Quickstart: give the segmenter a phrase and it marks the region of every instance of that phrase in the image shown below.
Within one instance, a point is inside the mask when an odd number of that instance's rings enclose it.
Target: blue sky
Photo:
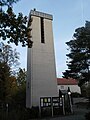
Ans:
[[[36,8],[37,11],[39,11],[47,13],[52,14],[54,19],[53,20],[53,33],[54,39],[55,53],[56,65],[57,77],[61,77],[63,72],[67,69],[66,62],[67,58],[66,57],[66,53],[70,53],[69,52],[65,43],[66,42],[72,39],[73,34],[76,28],[84,26],[86,20],[90,21],[90,0],[21,0],[16,4],[14,6],[14,11],[16,14],[20,12],[21,12],[28,17],[30,10]],[[18,52],[20,52],[20,63],[21,63],[20,67],[25,68],[26,68],[27,64],[27,48],[23,48],[19,45],[20,46],[16,47]]]

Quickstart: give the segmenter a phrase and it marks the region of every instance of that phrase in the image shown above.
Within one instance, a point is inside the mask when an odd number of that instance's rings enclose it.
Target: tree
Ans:
[[[17,85],[19,86],[23,86],[21,85],[26,84],[26,73],[25,69],[23,69],[19,68],[19,71],[17,73]]]
[[[19,64],[18,60],[19,62],[19,54],[16,50],[15,48],[14,51],[10,45],[5,45],[5,44],[1,42],[0,47],[1,50],[0,55],[0,62],[3,63],[7,64],[12,72],[12,73],[16,73],[15,72],[16,69]]]
[[[85,27],[81,27],[76,29],[74,34],[73,36],[73,40],[71,40],[68,42],[65,43],[69,46],[70,53],[66,55],[69,59],[69,61],[67,61],[68,70],[67,70],[63,73],[64,77],[68,78],[68,77],[76,79],[80,82],[79,83],[80,86],[87,81],[90,81],[90,22],[86,21]]]
[[[18,64],[19,57],[19,53],[17,53],[15,49],[14,51],[10,45],[6,45],[3,43],[1,43],[0,46],[1,49],[0,54],[0,101],[3,103],[7,103],[11,100],[12,96],[17,88],[16,79],[14,75],[13,77],[13,67],[16,67]]]
[[[89,105],[90,103],[90,84],[89,82],[86,90],[87,92],[87,96],[89,99]]]
[[[1,0],[0,3],[0,8],[1,6],[0,11],[0,37],[3,41],[7,40],[8,43],[15,43],[15,45],[18,45],[19,42],[23,44],[21,45],[24,46],[28,45],[28,47],[32,47],[31,35],[30,37],[29,33],[31,29],[30,30],[28,26],[27,28],[27,18],[25,15],[24,17],[22,13],[17,14],[19,15],[17,17],[13,11],[12,7],[13,3],[15,3],[20,0]],[[7,9],[6,11],[3,10],[4,6],[8,8]]]
[[[7,90],[7,86],[6,86],[8,82],[8,80],[10,76],[10,67],[5,63],[1,63],[0,61],[0,101],[3,102],[1,101],[5,102],[8,95]]]
[[[0,61],[0,102],[4,104],[9,103],[11,102],[12,98],[12,97],[15,93],[17,89],[16,79],[15,76],[11,76],[10,68],[7,64],[3,62],[2,64]]]
[[[20,107],[25,107],[26,105],[26,73],[25,69],[23,69],[19,68],[19,71],[17,73],[17,78],[16,76],[17,84],[17,88],[18,88],[15,95],[13,96],[14,104]]]

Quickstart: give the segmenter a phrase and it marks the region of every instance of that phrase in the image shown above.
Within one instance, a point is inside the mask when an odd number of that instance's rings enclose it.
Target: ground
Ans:
[[[88,108],[88,106],[87,106],[85,99],[82,98],[81,99],[79,98],[79,99],[75,99],[75,103],[76,103],[76,101],[78,101],[79,100],[78,104],[75,104],[73,105],[73,111],[75,112],[72,115],[58,116],[57,117],[53,117],[53,118],[35,119],[35,120],[85,120],[85,113],[89,112],[90,111],[90,108]],[[81,104],[82,103],[82,99],[83,99],[83,105]],[[33,120],[34,120],[34,119]]]

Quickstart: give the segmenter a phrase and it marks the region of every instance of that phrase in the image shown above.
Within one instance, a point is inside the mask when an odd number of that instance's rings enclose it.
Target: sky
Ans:
[[[67,59],[66,54],[70,52],[67,50],[68,46],[65,43],[71,40],[73,35],[76,28],[81,27],[85,25],[85,21],[87,20],[88,22],[90,19],[90,0],[21,0],[16,4],[14,4],[13,8],[15,13],[18,14],[20,12],[21,12],[28,17],[30,10],[36,8],[37,11],[40,11],[45,13],[52,14],[53,16],[53,27],[54,45],[55,53],[56,69],[57,77],[62,77],[62,72],[64,72],[67,68],[66,61]],[[17,50],[20,54],[20,67],[25,68],[27,68],[27,47],[23,48],[19,45],[20,46],[16,47]],[[15,47],[14,45],[13,48]]]

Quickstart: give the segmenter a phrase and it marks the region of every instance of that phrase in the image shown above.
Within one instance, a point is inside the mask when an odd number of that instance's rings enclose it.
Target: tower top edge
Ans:
[[[35,9],[30,11],[30,16],[34,16],[41,17],[51,20],[53,20],[53,16],[50,14],[45,13],[37,11]]]

